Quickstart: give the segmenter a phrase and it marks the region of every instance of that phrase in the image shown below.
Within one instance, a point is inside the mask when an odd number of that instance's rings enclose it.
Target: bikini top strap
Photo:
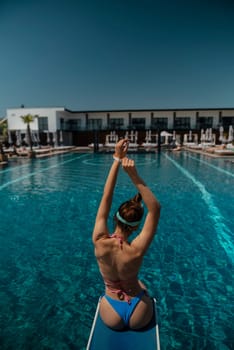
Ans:
[[[109,237],[111,238],[116,238],[119,242],[119,244],[122,251],[123,248],[123,238],[120,236],[116,234],[114,234]]]

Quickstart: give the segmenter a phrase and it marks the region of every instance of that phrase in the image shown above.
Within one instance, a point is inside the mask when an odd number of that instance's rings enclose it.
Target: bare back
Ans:
[[[98,241],[95,245],[95,253],[100,271],[102,275],[105,280],[113,281],[122,281],[124,285],[124,289],[132,291],[133,296],[139,292],[140,287],[137,278],[138,274],[143,258],[136,250],[132,245],[125,241],[121,244],[118,239],[109,236]]]

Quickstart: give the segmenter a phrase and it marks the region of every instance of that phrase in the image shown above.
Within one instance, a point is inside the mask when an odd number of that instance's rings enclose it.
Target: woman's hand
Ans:
[[[135,168],[135,164],[134,160],[130,159],[126,157],[123,159],[122,160],[122,166],[123,168],[127,173],[130,177],[134,177],[138,176],[136,166]]]
[[[124,159],[122,158],[126,157],[127,152],[129,143],[128,139],[123,139],[119,141],[115,146],[115,150],[114,157],[116,157],[120,159]]]

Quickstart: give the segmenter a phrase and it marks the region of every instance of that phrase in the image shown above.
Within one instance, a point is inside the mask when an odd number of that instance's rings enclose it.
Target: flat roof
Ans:
[[[227,107],[223,108],[174,108],[166,109],[168,108],[162,109],[164,108],[156,109],[113,109],[107,110],[109,109],[99,110],[72,110],[65,108],[64,110],[71,113],[90,113],[97,112],[95,113],[100,113],[123,112],[140,112],[167,111],[173,112],[180,111],[210,111],[208,110],[215,111],[234,110],[234,107],[230,108],[225,108]]]

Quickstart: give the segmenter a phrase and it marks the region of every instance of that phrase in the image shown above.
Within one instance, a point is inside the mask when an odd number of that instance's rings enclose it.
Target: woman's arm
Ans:
[[[97,214],[94,228],[93,233],[93,241],[94,243],[99,239],[109,234],[108,230],[107,223],[108,218],[111,207],[114,189],[116,184],[120,163],[125,156],[127,152],[128,146],[128,140],[124,139],[118,142],[115,147],[115,152],[113,156],[114,160],[107,177],[101,201],[98,210]]]
[[[159,219],[160,215],[160,204],[155,196],[152,192],[146,185],[139,175],[136,169],[134,161],[127,158],[124,158],[122,162],[122,166],[129,176],[135,186],[140,193],[145,204],[148,210],[144,224],[142,230],[138,236],[132,241],[131,245],[136,248],[140,255],[144,254],[152,241],[155,234]]]

